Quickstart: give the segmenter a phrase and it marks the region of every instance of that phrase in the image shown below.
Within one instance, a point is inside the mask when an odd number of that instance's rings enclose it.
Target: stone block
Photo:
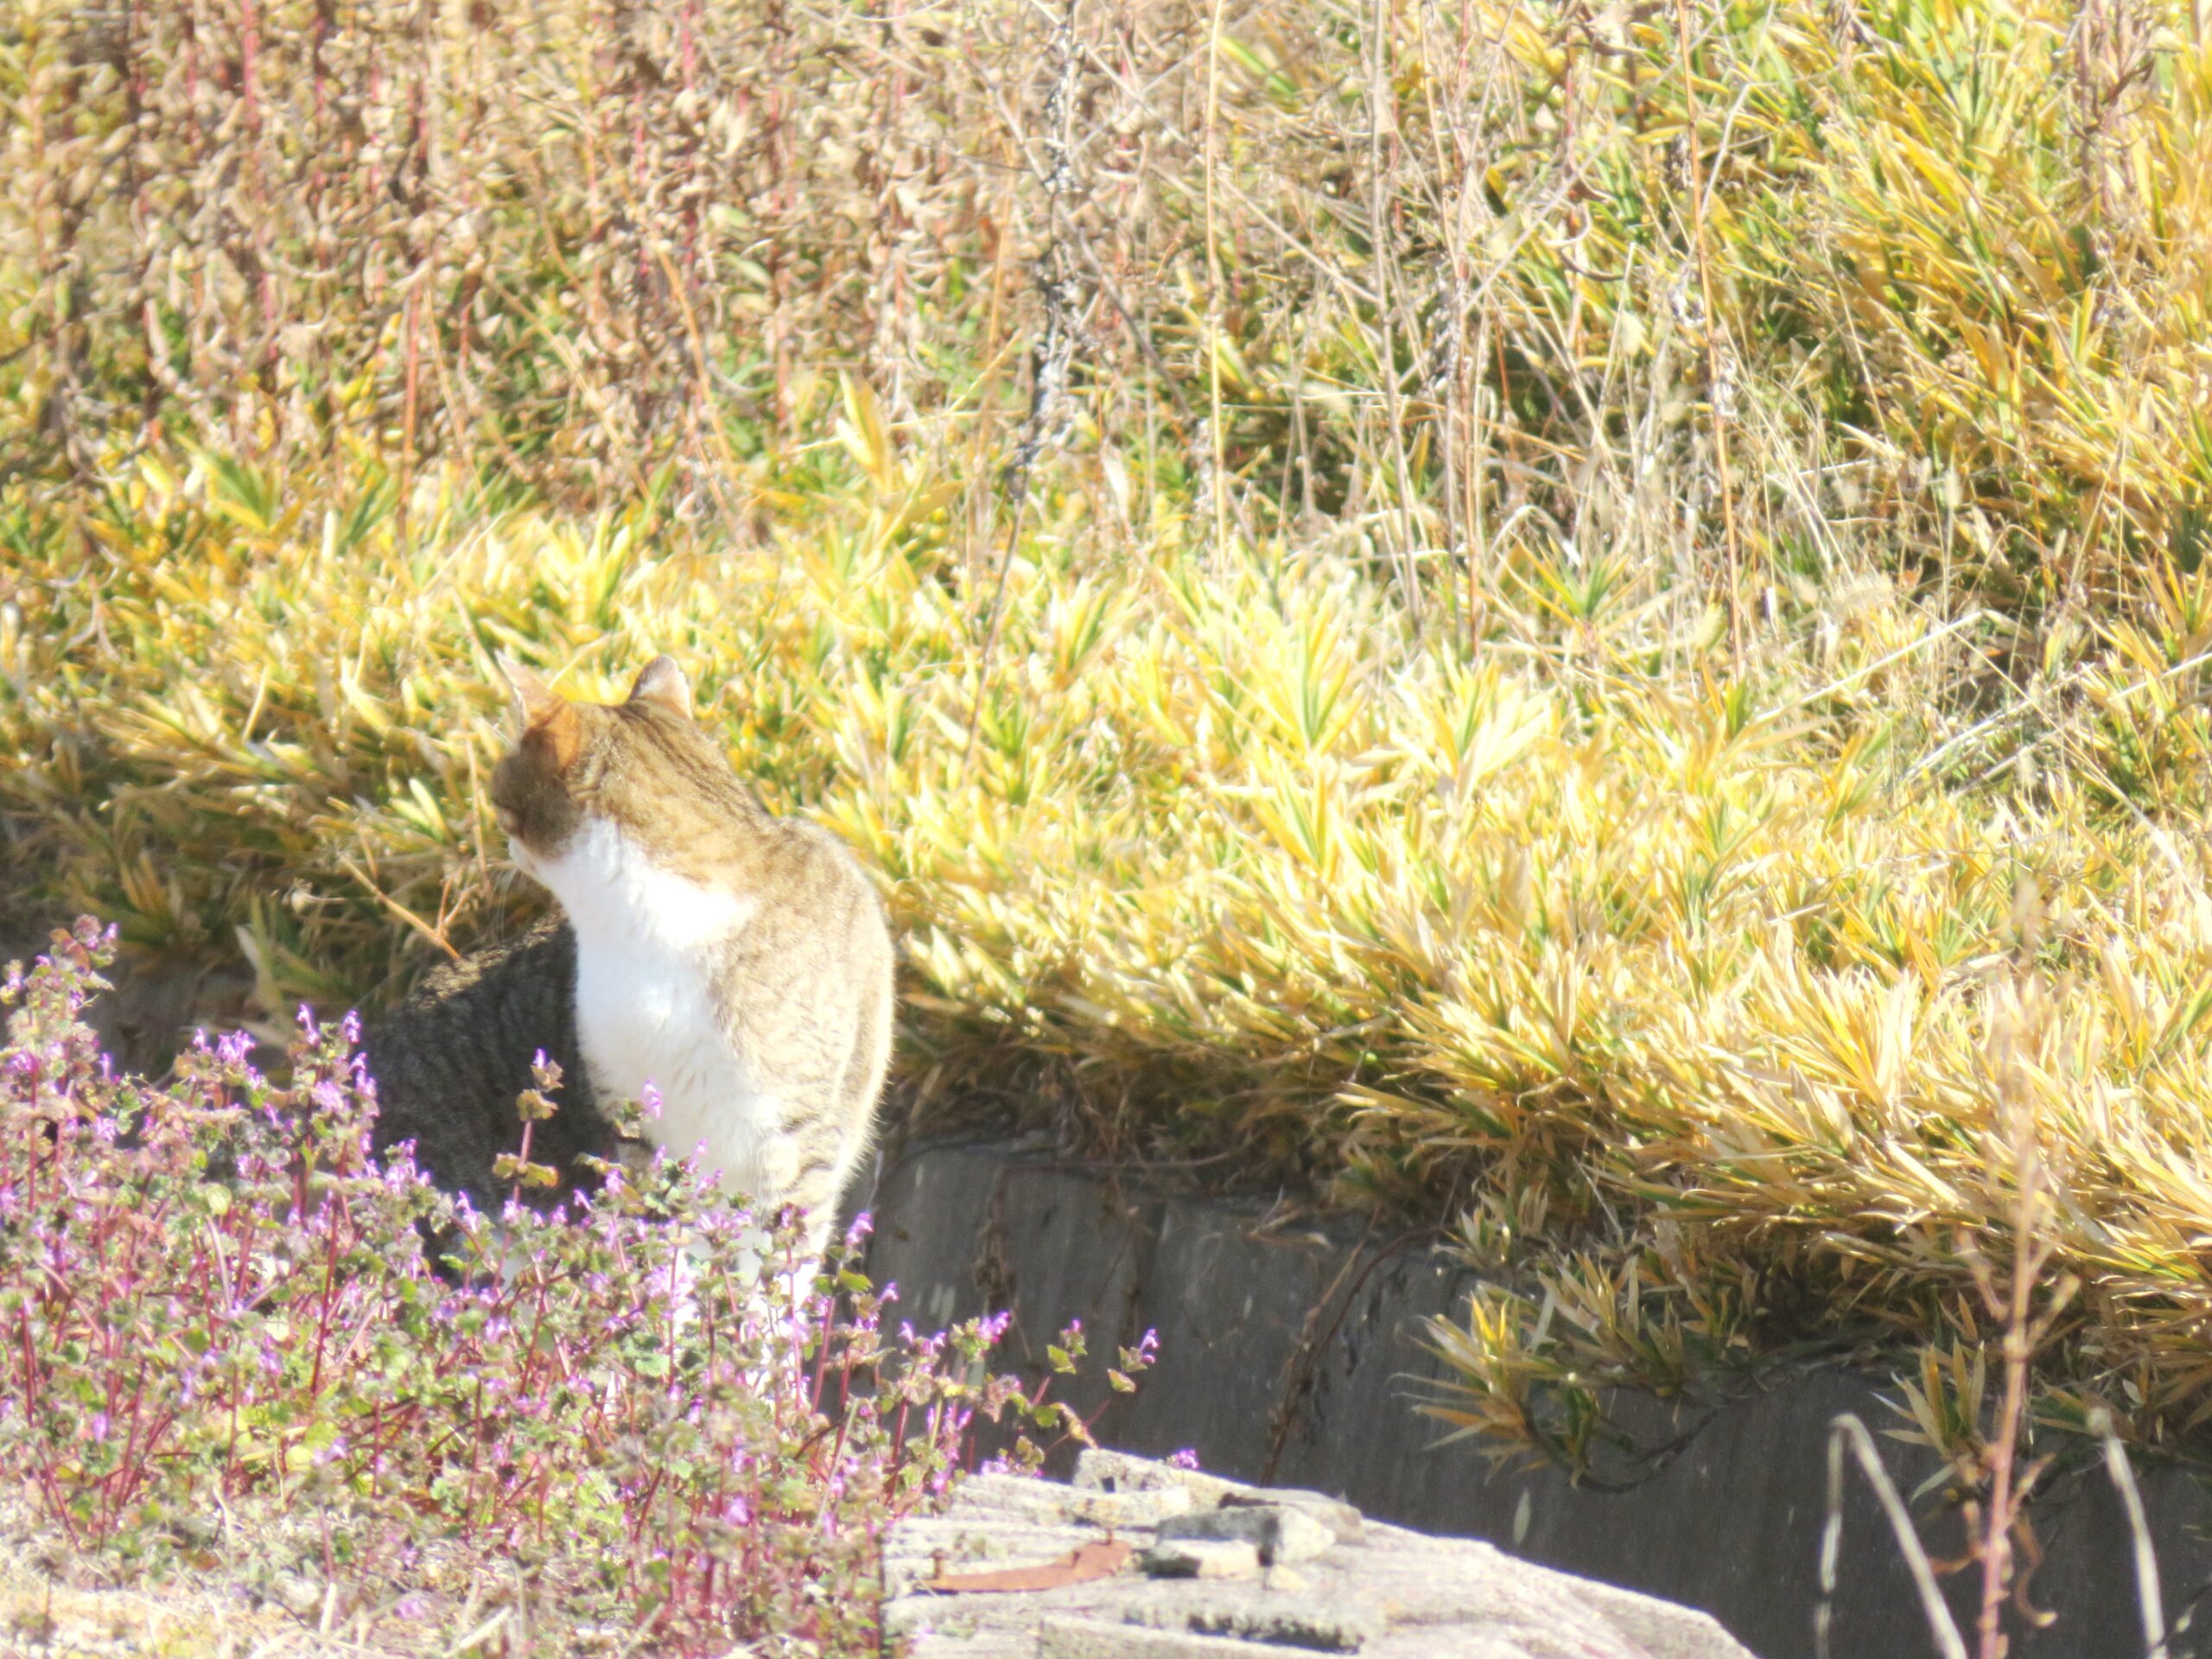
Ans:
[[[1001,1472],[971,1476],[958,1486],[950,1513],[957,1516],[982,1516],[1049,1525],[1077,1524],[1109,1528],[1154,1527],[1165,1518],[1189,1512],[1197,1501],[1192,1490],[1172,1483],[1122,1491],[1069,1486]]]
[[[1242,1505],[1266,1505],[1291,1509],[1310,1516],[1327,1529],[1339,1543],[1356,1541],[1361,1534],[1363,1516],[1351,1504],[1320,1493],[1293,1488],[1253,1487],[1234,1491],[1221,1501],[1224,1509]]]
[[[1034,1650],[1038,1659],[1263,1659],[1264,1652],[1244,1642],[1100,1620],[1068,1618],[1049,1618],[1041,1622]]]
[[[1262,1563],[1258,1547],[1248,1539],[1162,1539],[1138,1557],[1146,1575],[1157,1579],[1231,1579],[1257,1576]]]
[[[1186,1470],[1165,1462],[1134,1456],[1122,1452],[1096,1447],[1085,1449],[1077,1455],[1072,1481],[1075,1489],[1111,1492],[1173,1489],[1187,1492],[1202,1506],[1213,1508],[1232,1496],[1254,1491],[1249,1485],[1196,1470]]]
[[[1060,1489],[1027,1477],[991,1477],[980,1483],[974,1512],[897,1524],[886,1541],[887,1630],[909,1637],[913,1659],[1030,1659],[1043,1654],[1109,1659],[1281,1659],[1294,1654],[1356,1654],[1363,1659],[1750,1659],[1708,1617],[1522,1563],[1481,1542],[1437,1538],[1355,1519],[1345,1542],[1309,1508],[1264,1498],[1302,1497],[1192,1479],[1192,1471],[1102,1452],[1084,1461],[1084,1487]],[[946,1569],[976,1561],[976,1552],[1068,1557],[1072,1539],[1092,1540],[1082,1554],[1115,1553],[1116,1569],[1088,1577],[1052,1573],[958,1584],[973,1574],[947,1571],[931,1590],[915,1586],[914,1565],[941,1559]],[[1015,1516],[1082,1514],[1084,1503],[1173,1491],[1195,1506],[1149,1526],[1109,1531],[1096,1521],[1044,1527]],[[1140,1545],[1141,1573],[1128,1572],[1119,1552]],[[963,1562],[944,1554],[946,1544],[971,1552]]]
[[[1312,1652],[1354,1654],[1381,1635],[1388,1623],[1383,1609],[1357,1592],[1312,1592],[1312,1586],[1300,1582],[1296,1593],[1286,1592],[1273,1573],[1262,1584],[1223,1586],[1166,1601],[1124,1605],[1122,1615],[1127,1621]]]
[[[1300,1509],[1328,1527],[1340,1542],[1357,1539],[1363,1522],[1360,1511],[1351,1504],[1323,1493],[1299,1489],[1255,1485],[1100,1447],[1084,1450],[1077,1458],[1072,1482],[1077,1488],[1116,1492],[1179,1488],[1189,1493],[1198,1509],[1245,1505],[1274,1505]]]
[[[1157,1534],[1161,1541],[1241,1540],[1253,1544],[1263,1565],[1288,1564],[1317,1557],[1336,1545],[1337,1536],[1327,1525],[1297,1509],[1274,1504],[1245,1503],[1169,1517],[1160,1522]]]

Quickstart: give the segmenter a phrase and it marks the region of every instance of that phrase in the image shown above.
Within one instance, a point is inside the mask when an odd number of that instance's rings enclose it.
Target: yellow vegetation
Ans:
[[[2206,1075],[2212,945],[2205,791],[2212,60],[2180,6],[1791,4],[1677,13],[1491,3],[1446,10],[1264,0],[1224,7],[1213,65],[1208,8],[975,9],[967,35],[724,4],[659,10],[610,49],[590,7],[547,4],[540,38],[369,5],[321,72],[367,90],[359,130],[331,114],[277,5],[254,86],[192,74],[181,10],[148,7],[142,94],[41,5],[2,63],[17,172],[0,264],[0,377],[26,461],[0,485],[0,810],[16,836],[7,887],[113,917],[138,949],[247,952],[270,1004],[379,995],[512,904],[479,786],[495,749],[499,651],[602,693],[664,649],[765,795],[835,824],[878,868],[908,943],[905,1088],[920,1119],[1004,1103],[1111,1153],[1204,1158],[1454,1230],[1497,1281],[1440,1340],[1466,1383],[1438,1408],[1465,1425],[1573,1443],[1581,1392],[1625,1377],[1672,1382],[1788,1344],[1917,1344],[1921,1428],[1972,1424],[1981,1273],[2024,1212],[2079,1285],[2044,1363],[2044,1409],[2075,1420],[2101,1402],[2144,1439],[2179,1439],[2212,1413]],[[2050,1198],[2021,1210],[2018,1161],[2033,1147]]]

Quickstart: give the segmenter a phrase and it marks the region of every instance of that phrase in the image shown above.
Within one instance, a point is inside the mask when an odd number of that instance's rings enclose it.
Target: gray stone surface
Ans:
[[[1239,1503],[1214,1510],[1166,1517],[1158,1524],[1157,1534],[1161,1541],[1240,1541],[1250,1543],[1264,1565],[1290,1564],[1322,1554],[1338,1542],[1335,1531],[1293,1504]]]
[[[1712,1612],[1761,1659],[1812,1659],[1828,1422],[1846,1410],[1866,1421],[1902,1490],[1910,1492],[1938,1468],[1934,1454],[1881,1434],[1901,1421],[1875,1381],[1835,1368],[1808,1367],[1758,1388],[1682,1401],[1627,1395],[1611,1403],[1637,1443],[1605,1459],[1596,1480],[1578,1484],[1555,1466],[1496,1462],[1479,1441],[1440,1445],[1442,1427],[1413,1410],[1414,1399],[1445,1371],[1417,1343],[1421,1316],[1459,1313],[1474,1276],[1414,1242],[1334,1228],[1273,1224],[1264,1207],[1152,1192],[1127,1174],[1066,1166],[999,1146],[942,1146],[913,1151],[888,1169],[874,1195],[871,1274],[898,1281],[910,1317],[931,1325],[984,1310],[986,1287],[1014,1312],[1011,1351],[1042,1364],[1045,1346],[1071,1317],[1084,1319],[1097,1364],[1079,1387],[1053,1391],[1096,1418],[1099,1438],[1154,1457],[1191,1446],[1209,1471],[1325,1491],[1386,1521],[1493,1541],[1528,1560]],[[2031,1516],[2045,1559],[2031,1582],[2034,1602],[2058,1617],[2044,1630],[2015,1624],[2011,1659],[2142,1659],[2128,1531],[2103,1472],[2094,1467],[2049,1476]],[[1836,1659],[1933,1653],[1910,1580],[1876,1505],[1853,1476],[1845,1507],[1844,1560],[1832,1649]],[[2154,1465],[2139,1476],[2171,1625],[2212,1582],[2212,1499],[2196,1471]],[[1134,1397],[1109,1394],[1102,1361],[1150,1326],[1159,1330],[1160,1360]],[[1962,1527],[1931,1497],[1918,1506],[1931,1554],[1958,1554]],[[1972,1574],[1944,1581],[1962,1628],[1971,1628]],[[2202,1630],[2183,1630],[2171,1659],[2204,1653]]]
[[[1058,1617],[1040,1620],[1034,1652],[1039,1659],[1249,1659],[1250,1647],[1243,1643],[1193,1633],[1136,1628],[1109,1620]]]
[[[1136,1559],[1147,1577],[1166,1580],[1197,1579],[1217,1580],[1254,1578],[1260,1576],[1264,1560],[1257,1544],[1249,1539],[1160,1537]]]
[[[1104,1448],[1086,1448],[1077,1454],[1072,1483],[1077,1489],[1117,1491],[1171,1491],[1186,1494],[1186,1499],[1198,1498],[1202,1508],[1266,1507],[1295,1509],[1327,1528],[1338,1541],[1356,1541],[1363,1522],[1360,1511],[1351,1504],[1315,1491],[1279,1487],[1262,1489],[1194,1469],[1184,1469]]]
[[[1358,1654],[1364,1659],[1748,1659],[1745,1649],[1709,1618],[1516,1560],[1486,1545],[1372,1524],[1331,1529],[1295,1500],[1312,1495],[1255,1491],[1122,1457],[1108,1474],[1094,1461],[1088,1479],[1115,1478],[1124,1496],[1181,1489],[1193,1506],[1153,1525],[1101,1522],[1097,1487],[994,1476],[963,1484],[945,1516],[896,1525],[886,1542],[887,1629],[909,1639],[916,1659],[1263,1659],[1292,1652]],[[1026,1565],[1074,1559],[1078,1549],[1116,1539],[1136,1548],[1116,1573],[1080,1581],[1020,1590],[932,1588],[1005,1567],[1009,1527]],[[1160,1551],[1241,1551],[1244,1573],[1234,1580],[1147,1576],[1146,1559]],[[1295,1537],[1304,1554],[1294,1573],[1259,1574],[1259,1540]],[[1162,1537],[1166,1531],[1220,1536]]]
[[[1281,1582],[1285,1575],[1276,1572],[1253,1588],[1239,1586],[1209,1598],[1192,1598],[1166,1608],[1124,1610],[1124,1618],[1138,1624],[1159,1617],[1194,1632],[1233,1637],[1239,1640],[1327,1652],[1357,1652],[1382,1635],[1386,1628],[1382,1610],[1357,1597],[1332,1599],[1316,1592],[1313,1578],[1300,1574],[1293,1584]]]

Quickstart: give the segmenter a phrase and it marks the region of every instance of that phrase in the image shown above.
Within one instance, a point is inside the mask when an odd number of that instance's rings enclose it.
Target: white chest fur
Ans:
[[[705,1172],[728,1190],[772,1204],[794,1173],[780,1102],[760,1092],[729,1037],[708,970],[719,947],[746,927],[756,906],[748,898],[709,887],[660,868],[612,823],[594,819],[574,836],[557,859],[537,858],[517,844],[517,861],[558,897],[577,936],[577,1035],[596,1090],[609,1099],[639,1098],[649,1083],[660,1095],[660,1115],[643,1126],[654,1143],[677,1158],[701,1152]]]

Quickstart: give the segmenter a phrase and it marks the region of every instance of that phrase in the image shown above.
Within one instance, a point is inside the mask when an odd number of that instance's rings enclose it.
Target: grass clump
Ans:
[[[372,1098],[348,1056],[349,1029],[303,1021],[281,1088],[251,1069],[243,1037],[194,1044],[162,1087],[115,1077],[78,1017],[113,941],[86,923],[3,991],[10,1023],[0,1060],[0,1315],[13,1357],[0,1404],[0,1465],[58,1574],[180,1574],[281,1604],[354,1641],[440,1653],[492,1614],[567,1650],[704,1652],[874,1653],[879,1650],[877,1550],[887,1526],[941,1497],[966,1453],[974,1418],[1082,1427],[985,1370],[996,1331],[979,1323],[929,1339],[881,1330],[887,1300],[852,1271],[795,1283],[801,1230],[766,1225],[704,1198],[687,1167],[663,1163],[557,1215],[513,1204],[495,1222],[436,1193],[402,1154],[379,1164],[365,1149]],[[420,1241],[430,1230],[455,1240],[457,1277],[432,1272]]]

